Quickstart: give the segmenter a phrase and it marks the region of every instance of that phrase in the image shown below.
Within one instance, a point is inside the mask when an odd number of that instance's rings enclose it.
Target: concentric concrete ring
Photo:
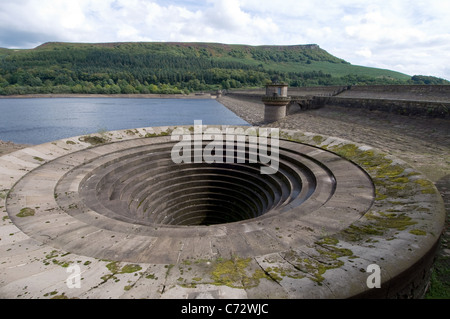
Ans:
[[[237,254],[246,258],[277,252],[288,244],[277,238],[276,232],[271,235],[268,226],[275,223],[280,230],[294,227],[311,230],[292,232],[289,244],[314,242],[310,234],[325,229],[336,231],[345,228],[358,219],[371,207],[375,193],[369,176],[356,165],[334,154],[310,146],[284,140],[280,145],[278,173],[271,175],[261,175],[259,163],[219,163],[175,164],[170,155],[175,143],[167,136],[125,141],[103,145],[62,156],[42,165],[23,177],[9,194],[8,208],[12,219],[17,226],[30,236],[58,248],[96,258],[152,263],[174,263],[181,258],[205,258],[204,251],[194,254],[185,249],[183,255],[176,249],[171,249],[171,241],[178,242],[181,237],[185,246],[195,247],[200,237],[205,243],[216,242],[221,255]],[[17,217],[26,198],[35,190],[36,185],[43,201],[38,205],[45,209],[32,219]],[[97,243],[107,240],[111,246],[101,250],[86,244],[86,237]],[[109,241],[113,238],[126,236],[128,245],[134,241],[132,250],[119,244],[119,240]],[[242,245],[242,235],[259,237],[252,245]],[[218,244],[226,238],[228,244]],[[40,223],[44,219],[48,221],[47,225]],[[173,227],[180,225],[190,225],[190,227]]]
[[[78,137],[37,146],[1,158],[4,176],[9,174],[12,185],[0,187],[10,190],[6,199],[6,211],[15,227],[41,245],[61,252],[70,264],[75,262],[63,252],[104,263],[131,263],[144,270],[132,287],[132,297],[194,297],[201,293],[216,297],[235,297],[338,298],[370,295],[386,297],[398,296],[412,284],[417,285],[417,273],[406,275],[412,269],[426,271],[442,230],[444,214],[442,200],[431,183],[404,163],[376,150],[339,139],[292,131],[281,131],[279,169],[275,175],[262,175],[260,170],[261,163],[237,163],[224,159],[223,163],[174,163],[170,156],[174,145],[169,134],[174,128],[165,127],[110,132],[96,138]],[[380,266],[382,289],[368,287],[368,265]],[[89,296],[99,284],[98,280],[85,282],[89,289],[78,291],[62,289],[66,295]],[[154,277],[159,274],[157,282],[146,282],[143,278]],[[125,272],[113,271],[114,276]]]

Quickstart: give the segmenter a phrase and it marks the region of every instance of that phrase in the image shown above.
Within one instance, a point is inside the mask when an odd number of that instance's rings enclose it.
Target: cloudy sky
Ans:
[[[172,41],[193,42],[215,42],[233,44],[270,45],[318,44],[332,54],[353,64],[390,69],[408,74],[432,75],[450,80],[450,0],[282,0],[86,0],[0,0],[0,47],[13,48],[32,48],[49,41],[78,42]]]

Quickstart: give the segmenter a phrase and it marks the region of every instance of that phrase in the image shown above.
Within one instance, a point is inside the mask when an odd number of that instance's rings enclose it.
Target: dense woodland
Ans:
[[[211,44],[152,43],[80,44],[48,43],[31,50],[22,50],[0,49],[0,95],[61,93],[114,94],[152,93],[165,94],[187,94],[192,92],[225,89],[262,87],[274,79],[286,82],[292,87],[326,85],[383,84],[450,84],[450,82],[435,77],[419,76],[411,77],[386,70],[383,71],[360,67],[351,66],[348,62],[333,56],[315,45],[276,47],[278,46],[254,47],[248,46]]]

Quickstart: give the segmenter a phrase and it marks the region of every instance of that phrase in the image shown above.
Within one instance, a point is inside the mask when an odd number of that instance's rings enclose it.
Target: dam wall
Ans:
[[[315,97],[315,103],[320,106],[331,105],[353,108],[360,108],[372,111],[374,110],[404,115],[425,116],[443,118],[449,118],[450,102],[419,101],[411,100],[389,99],[365,98],[344,97],[338,96],[332,97]]]
[[[368,98],[376,99],[375,98],[385,99],[406,100],[422,101],[450,102],[450,85],[369,85],[367,86],[352,86],[347,90],[338,95],[341,97]]]
[[[450,85],[364,85],[357,86],[330,86],[289,88],[288,94],[291,98],[292,102],[303,106],[297,110],[312,109],[329,105],[333,105],[352,108],[358,108],[381,111],[410,116],[422,116],[442,118],[450,118]],[[244,90],[229,91],[228,94],[241,98],[261,99],[264,94],[264,90],[260,89]],[[305,102],[305,98],[308,102],[306,106]]]

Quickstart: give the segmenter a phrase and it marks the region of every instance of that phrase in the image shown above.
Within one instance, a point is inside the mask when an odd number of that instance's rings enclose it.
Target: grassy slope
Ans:
[[[283,63],[276,65],[275,64],[266,66],[269,69],[277,69],[283,71],[305,72],[318,71],[320,70],[328,74],[339,77],[340,76],[344,76],[350,74],[361,75],[365,75],[371,77],[384,77],[396,79],[401,80],[407,80],[411,78],[411,76],[401,73],[389,70],[361,66],[348,64],[338,64],[320,61],[314,61],[309,64],[289,63]]]
[[[131,52],[134,54],[145,54],[146,52],[159,53],[176,56],[194,56],[227,61],[234,61],[246,64],[255,67],[261,66],[267,70],[275,70],[283,72],[303,72],[320,71],[338,77],[350,74],[361,75],[365,75],[371,77],[383,77],[404,80],[409,80],[411,76],[389,70],[353,65],[333,56],[324,50],[315,45],[281,46],[263,46],[231,45],[215,43],[155,43],[139,42],[125,43],[99,43],[95,44],[85,43],[46,43],[34,49],[28,50],[19,50],[19,54],[26,54],[30,52],[53,50],[83,49],[90,50],[94,49],[99,50],[117,50],[123,52]],[[251,53],[255,51],[260,52],[277,52],[290,54],[285,61],[277,62],[270,60],[263,61],[255,59]],[[311,56],[309,63],[305,61],[292,61],[292,57],[304,57],[304,54]],[[16,53],[17,50],[0,49],[0,55]]]

